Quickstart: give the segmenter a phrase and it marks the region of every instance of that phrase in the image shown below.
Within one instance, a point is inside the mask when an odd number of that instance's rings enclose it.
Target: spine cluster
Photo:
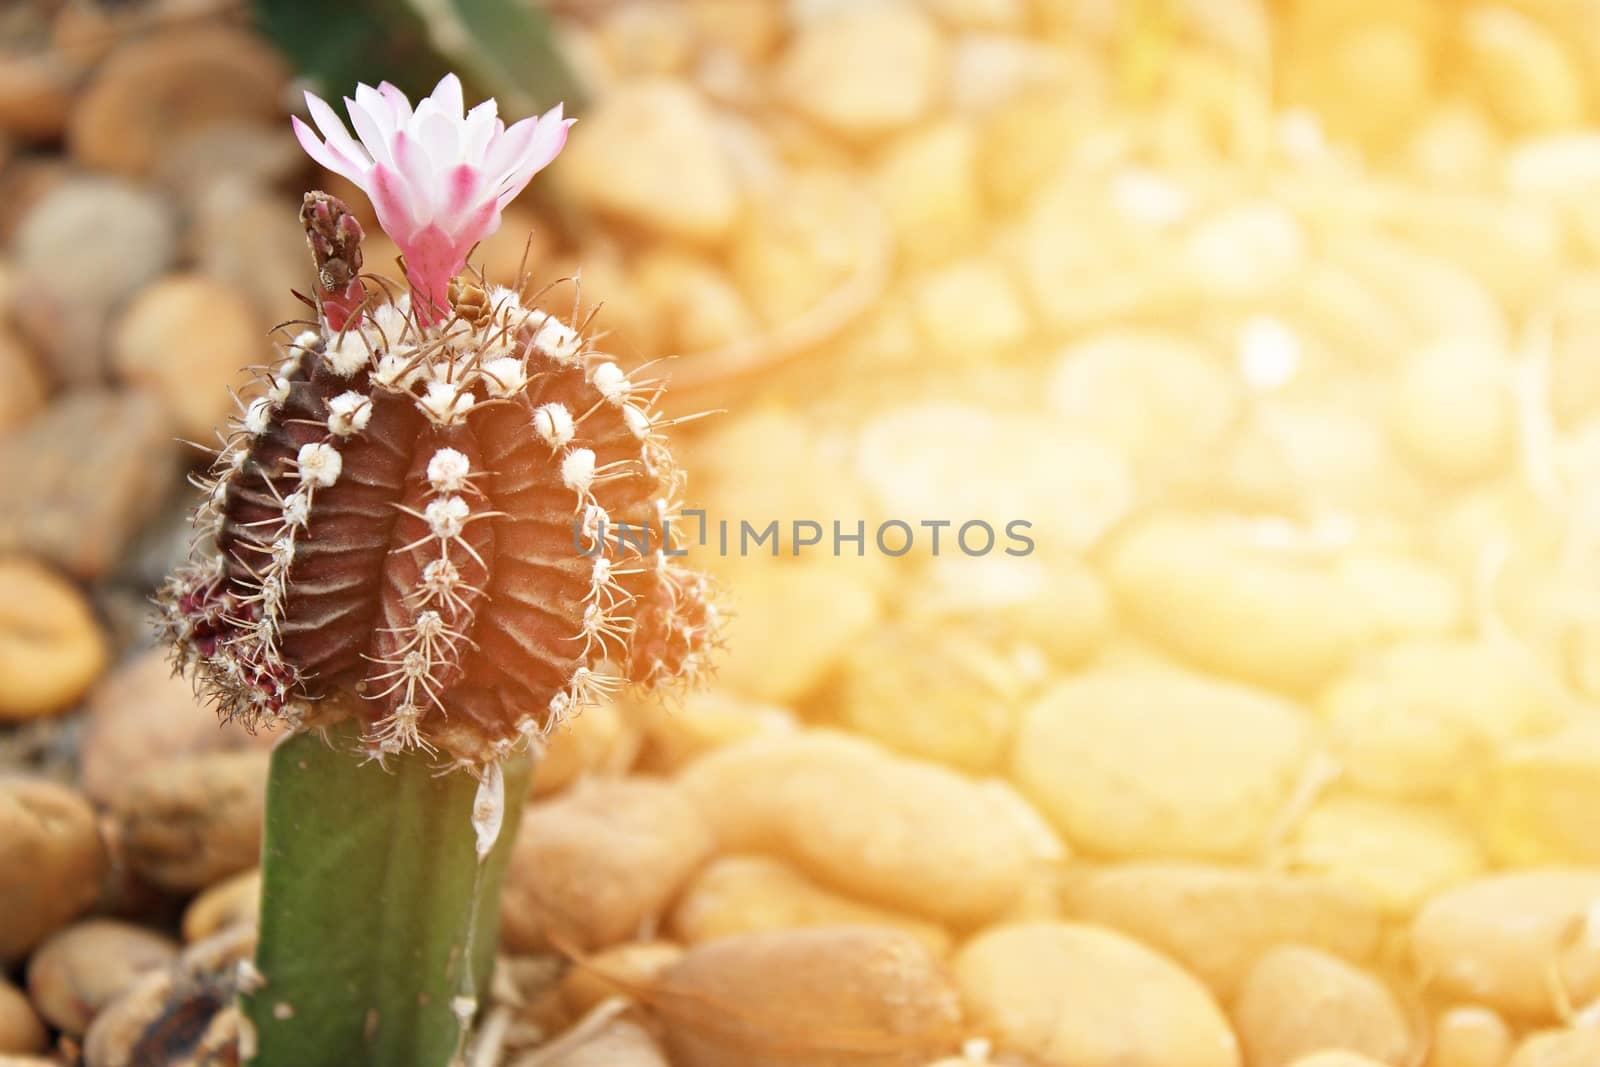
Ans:
[[[196,524],[205,535],[193,561],[170,581],[162,599],[168,629],[201,683],[229,717],[295,716],[306,703],[342,690],[356,693],[374,753],[437,748],[461,762],[487,763],[625,680],[649,687],[697,675],[718,628],[706,581],[665,551],[666,520],[678,511],[682,479],[664,438],[656,385],[623,372],[568,324],[524,303],[513,289],[457,283],[448,313],[413,314],[408,296],[398,295],[332,329],[327,316],[286,345],[282,365],[264,372],[266,391],[244,409],[208,477]],[[632,549],[603,538],[617,522],[654,531],[648,548]]]

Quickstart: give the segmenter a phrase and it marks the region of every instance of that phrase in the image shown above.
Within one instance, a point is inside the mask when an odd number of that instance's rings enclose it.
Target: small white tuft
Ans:
[[[308,329],[302,331],[295,336],[291,343],[291,348],[303,351],[312,351],[322,339],[321,333],[315,330]]]
[[[492,397],[505,397],[514,395],[524,389],[527,383],[527,378],[524,364],[521,359],[510,356],[488,359],[481,365],[481,373],[487,394]]]
[[[534,345],[542,353],[557,360],[569,361],[580,353],[582,348],[581,338],[573,329],[552,316],[546,318],[534,337]]]
[[[456,493],[465,488],[470,470],[470,463],[466,455],[456,449],[448,448],[441,448],[434,453],[428,462],[427,475],[431,486],[437,493]]]
[[[445,496],[431,501],[424,510],[424,518],[433,534],[438,538],[446,540],[460,536],[471,509],[466,501],[458,496]]]
[[[266,394],[267,398],[274,405],[280,405],[287,401],[291,387],[291,382],[285,376],[277,376],[273,380]]]
[[[652,423],[649,416],[641,410],[631,405],[627,405],[622,408],[623,419],[628,428],[637,439],[643,440],[648,437],[652,429]]]
[[[459,423],[471,412],[474,402],[470,393],[462,391],[456,383],[435,381],[429,384],[425,393],[418,403],[424,414],[436,424],[449,425]]]
[[[328,487],[336,483],[342,470],[342,457],[337,449],[326,443],[312,442],[301,447],[297,456],[299,478],[303,484],[322,487]]]
[[[307,524],[309,517],[310,500],[309,495],[304,489],[299,489],[284,499],[282,510],[284,524],[289,527],[302,527]]]
[[[553,402],[542,405],[533,412],[532,423],[538,436],[554,449],[564,448],[572,439],[575,431],[574,422],[570,413],[564,405]]]
[[[271,401],[266,398],[257,398],[248,405],[243,421],[245,429],[254,436],[260,436],[264,434],[270,429],[273,407]]]
[[[446,558],[439,558],[431,561],[424,566],[422,573],[423,587],[431,596],[449,596],[461,582],[460,573],[452,561]]]
[[[413,353],[408,345],[401,349],[391,350],[379,359],[377,368],[372,375],[372,381],[381,388],[391,392],[402,393],[408,391],[415,382],[425,373],[420,363],[416,366],[412,365]]]
[[[582,495],[587,495],[593,483],[595,466],[595,455],[591,449],[581,448],[572,451],[565,456],[561,465],[561,472],[564,485]]]
[[[348,437],[365,429],[372,415],[372,404],[370,398],[358,392],[351,390],[333,397],[328,403],[329,416],[327,421],[328,429],[333,433],[341,437]]]
[[[323,355],[324,362],[337,377],[349,378],[368,365],[371,353],[367,339],[357,330],[350,330],[331,340]]]
[[[378,335],[378,342],[392,351],[409,332],[410,324],[408,316],[409,308],[409,296],[402,296],[398,304],[385,303],[377,306],[370,314],[375,331]]]
[[[620,403],[628,396],[631,386],[626,375],[615,363],[605,362],[595,367],[591,376],[591,382],[604,398],[613,403]]]

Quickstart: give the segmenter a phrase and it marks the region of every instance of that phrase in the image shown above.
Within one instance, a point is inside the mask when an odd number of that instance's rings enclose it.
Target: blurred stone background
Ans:
[[[1600,9],[1590,0],[566,0],[549,8],[585,100],[566,152],[476,257],[489,279],[511,283],[524,264],[552,311],[589,313],[625,366],[665,357],[673,411],[721,413],[681,426],[693,504],[716,521],[866,523],[866,553],[699,554],[728,593],[728,651],[713,685],[669,703],[598,706],[553,740],[503,901],[504,967],[473,1067],[954,1067],[1576,1067],[1600,1062]],[[145,596],[186,544],[184,476],[232,404],[310,280],[297,199],[315,185],[366,202],[304,160],[287,129],[297,72],[244,12],[211,0],[13,2],[0,18],[0,895],[0,1065],[129,1064],[143,1018],[237,956],[251,924],[266,739],[219,728],[149,642]],[[882,521],[1031,521],[1032,554],[971,556],[921,535],[903,557],[873,547]],[[370,227],[367,267],[392,274],[393,249]]]

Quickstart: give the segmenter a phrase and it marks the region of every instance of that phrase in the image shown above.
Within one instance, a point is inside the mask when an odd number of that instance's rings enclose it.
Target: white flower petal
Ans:
[[[453,73],[447,73],[440,80],[428,99],[434,101],[437,107],[448,117],[460,123],[464,116],[464,104],[462,87],[458,77]]]

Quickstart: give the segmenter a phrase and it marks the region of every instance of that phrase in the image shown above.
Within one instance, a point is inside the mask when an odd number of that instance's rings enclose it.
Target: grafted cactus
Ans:
[[[317,270],[316,319],[284,344],[281,364],[262,370],[264,390],[241,413],[204,484],[195,557],[170,580],[160,599],[168,635],[203,691],[232,719],[285,721],[299,736],[278,749],[269,786],[259,987],[246,1003],[254,1029],[245,1049],[267,1064],[439,1064],[459,1056],[492,939],[502,828],[521,808],[522,755],[554,726],[615,686],[693,679],[715,637],[717,619],[705,579],[683,566],[668,531],[683,486],[655,406],[659,387],[597,352],[582,330],[527,303],[520,288],[494,284],[465,268],[468,249],[499,224],[500,210],[561,147],[568,124],[558,111],[505,128],[490,102],[466,112],[453,76],[414,109],[392,86],[362,87],[348,104],[359,144],[322,100],[307,98],[324,140],[295,123],[307,151],[369,192],[381,223],[403,250],[402,282],[362,274],[361,226],[335,197],[309,193],[301,213]],[[397,978],[396,961],[438,961],[437,972]],[[344,751],[311,754],[326,738]],[[337,974],[337,993],[317,986]]]
[[[367,725],[363,736],[375,756],[420,747],[477,767],[498,759],[624,679],[648,686],[695,673],[717,622],[704,579],[682,566],[668,536],[682,485],[654,406],[656,385],[632,378],[562,320],[525,304],[517,290],[462,276],[400,290],[365,286],[360,276],[360,227],[336,199],[313,192],[303,213],[319,272],[322,323],[294,337],[216,460],[196,522],[214,546],[174,577],[163,598],[169,632],[225,714],[251,722],[274,716],[316,719],[313,703],[341,691],[361,698],[343,703]],[[425,296],[442,287],[442,305]]]

